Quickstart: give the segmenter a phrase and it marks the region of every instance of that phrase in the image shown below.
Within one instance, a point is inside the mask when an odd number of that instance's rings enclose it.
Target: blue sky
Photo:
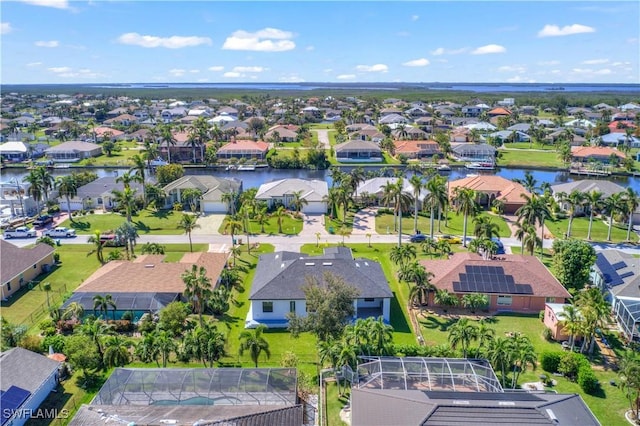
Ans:
[[[2,0],[1,5],[1,82],[5,84],[173,82],[475,82],[640,83],[640,1],[574,2],[535,1],[411,2],[294,2],[134,1]]]

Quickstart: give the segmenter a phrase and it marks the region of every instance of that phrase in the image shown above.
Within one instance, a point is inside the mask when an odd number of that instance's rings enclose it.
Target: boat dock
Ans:
[[[602,170],[582,169],[571,169],[570,168],[569,173],[573,175],[592,176],[601,176],[605,177],[611,175],[611,172],[606,170]]]

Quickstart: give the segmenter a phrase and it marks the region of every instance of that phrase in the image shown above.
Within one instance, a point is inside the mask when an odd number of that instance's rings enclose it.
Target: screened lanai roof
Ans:
[[[141,369],[117,368],[105,383],[91,403],[93,405],[138,405],[142,406],[157,405],[295,405],[297,381],[296,369],[288,368],[265,368],[249,369],[229,368],[165,369],[159,368]]]
[[[622,328],[628,339],[633,339],[640,336],[640,299],[634,298],[618,297],[615,310],[617,321]]]
[[[110,294],[116,306],[116,311],[135,311],[156,312],[163,308],[170,303],[180,299],[180,293],[123,293],[115,292]],[[94,307],[94,302],[93,298],[97,295],[104,296],[106,293],[92,292],[75,292],[63,305],[60,309],[64,310],[73,302],[77,302],[81,304],[86,313],[91,312]]]
[[[357,376],[357,388],[439,391],[486,392],[504,392],[491,366],[486,360],[474,359],[436,358],[408,357],[400,358],[392,357],[362,357],[363,363],[358,365]]]

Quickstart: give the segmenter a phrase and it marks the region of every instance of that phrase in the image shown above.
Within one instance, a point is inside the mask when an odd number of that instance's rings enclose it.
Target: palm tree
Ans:
[[[614,216],[617,211],[624,205],[624,192],[615,193],[604,199],[603,203],[603,207],[609,217],[608,226],[607,241],[611,241],[611,235],[613,224]]]
[[[227,204],[228,208],[227,210],[233,217],[235,214],[235,209],[236,205],[237,195],[235,192],[231,191],[232,192],[224,192],[221,197],[221,201]]]
[[[506,372],[509,365],[510,367],[513,357],[513,339],[505,337],[497,337],[489,342],[487,350],[487,358],[495,369],[499,369],[501,372],[501,379],[503,388],[506,388]]]
[[[416,247],[413,245],[406,245],[402,246],[397,246],[392,248],[389,256],[390,260],[396,264],[401,266],[407,264],[411,260],[416,259]]]
[[[52,290],[52,287],[50,282],[46,282],[42,284],[42,290],[45,291],[46,295],[47,307],[49,312],[51,310],[50,303],[49,294]]]
[[[282,226],[284,219],[288,214],[284,206],[279,206],[272,214],[272,216],[276,218],[276,220],[278,227],[278,233],[282,234],[283,232]]]
[[[640,355],[632,350],[627,350],[622,358],[620,362],[620,368],[618,374],[621,381],[621,388],[630,404],[631,418],[638,420],[640,417]]]
[[[292,193],[293,197],[290,203],[290,206],[294,208],[294,209],[298,214],[302,209],[303,207],[309,204],[308,200],[302,196],[304,191],[300,190],[301,191],[296,191]]]
[[[584,193],[576,189],[571,192],[564,200],[569,204],[569,217],[567,234],[567,238],[571,238],[571,232],[573,220],[577,209],[584,206],[586,201],[586,197]]]
[[[170,149],[171,145],[176,145],[176,140],[173,134],[171,126],[172,125],[164,124],[159,127],[159,136],[162,142],[166,143],[167,149],[167,161],[171,164],[171,158]]]
[[[176,350],[177,346],[175,341],[169,332],[165,330],[158,330],[154,332],[154,339],[156,347],[162,359],[162,368],[166,368],[169,357],[171,352]]]
[[[192,239],[191,235],[194,230],[201,227],[197,222],[197,217],[191,214],[183,213],[181,218],[178,224],[178,229],[181,229],[188,235],[190,247],[190,252],[193,252]]]
[[[639,194],[634,191],[632,187],[627,187],[626,191],[623,194],[623,198],[628,218],[628,222],[627,231],[626,241],[630,241],[634,213],[640,204],[640,198]]]
[[[94,314],[97,310],[104,314],[105,318],[107,317],[109,308],[113,308],[113,318],[115,321],[115,314],[117,307],[116,303],[113,299],[111,294],[107,294],[103,296],[99,295],[95,295],[93,298],[94,305],[93,306]]]
[[[477,336],[478,346],[477,353],[476,357],[480,357],[481,352],[486,342],[490,342],[495,336],[495,330],[489,327],[486,321],[483,319],[478,322],[477,331]]]
[[[426,300],[428,304],[429,293],[434,290],[434,287],[429,280],[434,276],[433,273],[429,272],[421,265],[416,262],[414,268],[415,268],[414,277],[414,286],[410,288],[409,295],[409,304],[419,304],[421,312]]]
[[[49,193],[55,186],[55,179],[47,169],[47,168],[43,166],[39,166],[35,169],[35,173],[39,182],[39,186],[41,191],[44,196],[45,203],[49,202]]]
[[[260,225],[261,229],[261,233],[265,234],[265,225],[269,223],[269,216],[267,212],[267,207],[265,206],[259,209],[254,218],[254,221],[258,223]]]
[[[491,217],[487,216],[479,216],[473,219],[474,225],[474,236],[477,238],[482,238],[489,239],[494,238],[499,238],[499,225],[493,222]]]
[[[28,175],[23,178],[23,182],[28,183],[29,187],[27,191],[28,195],[31,196],[36,203],[37,212],[40,214],[41,210],[39,203],[43,196],[42,185],[36,169],[30,171]]]
[[[603,193],[596,190],[594,190],[586,194],[586,203],[589,208],[589,222],[587,240],[591,240],[591,233],[594,213],[599,211],[603,205]]]
[[[197,326],[192,330],[187,333],[183,342],[183,347],[186,353],[202,361],[205,368],[212,368],[214,362],[219,360],[225,353],[224,347],[225,345],[225,337],[223,333],[217,330],[216,325],[212,322],[208,322]]]
[[[418,229],[417,225],[418,221],[418,206],[420,199],[421,193],[425,185],[422,176],[415,173],[409,180],[413,190],[414,217],[414,233],[417,233]]]
[[[146,208],[147,203],[146,198],[146,180],[146,166],[145,160],[141,154],[135,154],[129,159],[133,164],[129,172],[134,172],[135,180],[141,183],[143,188],[143,204]]]
[[[142,338],[138,343],[135,348],[134,354],[143,362],[148,363],[154,361],[156,362],[157,367],[160,367],[158,360],[160,353],[155,341],[155,335],[157,334],[153,333],[145,333]]]
[[[132,223],[132,215],[135,208],[136,196],[136,190],[130,187],[126,187],[122,190],[124,191],[114,190],[111,191],[114,197],[114,202],[125,209],[126,216],[127,222]]]
[[[235,245],[231,247],[230,252],[233,258],[233,265],[235,268],[236,264],[236,260],[241,254],[241,246],[239,245]]]
[[[117,367],[121,367],[129,363],[131,358],[130,349],[133,345],[132,342],[119,335],[112,335],[114,336],[109,336],[104,339],[104,349],[103,362],[106,368]]]
[[[102,341],[105,336],[113,333],[112,326],[100,319],[91,319],[93,320],[88,320],[80,326],[78,332],[83,335],[88,336],[95,345],[100,359],[100,363],[102,363],[104,355],[103,348],[103,343]]]
[[[443,307],[445,313],[449,307],[454,307],[458,305],[458,299],[455,295],[450,293],[446,290],[440,289],[436,291],[434,299],[434,303]]]
[[[241,221],[236,219],[235,217],[231,217],[226,223],[224,227],[224,232],[227,232],[228,229],[230,233],[232,241],[232,246],[235,246],[236,242],[235,236],[237,232],[238,233],[241,232],[243,228],[243,225]]]
[[[70,220],[73,224],[74,220],[71,214],[70,198],[77,196],[78,184],[76,180],[74,175],[64,175],[66,176],[61,176],[56,179],[55,185],[58,190],[60,196],[64,196],[66,200],[67,204],[67,210]]]
[[[512,389],[516,389],[517,382],[520,374],[526,371],[527,366],[530,365],[535,369],[537,358],[535,348],[527,336],[525,336],[518,334],[513,339],[513,345],[512,349],[513,357],[513,366]]]
[[[137,177],[136,176],[132,170],[128,170],[116,178],[115,181],[117,183],[122,183],[125,190],[126,189],[131,187],[131,182],[136,181]]]
[[[542,243],[544,242],[544,221],[551,218],[551,212],[545,197],[534,194],[530,196],[526,194],[521,194],[521,198],[525,199],[525,204],[516,211],[516,215],[518,216],[518,221],[524,221],[529,224],[534,225],[538,223],[541,229],[541,235],[540,239]],[[541,250],[540,254],[542,257],[542,250],[543,244],[541,245]]]
[[[455,187],[453,201],[455,205],[456,212],[458,215],[461,211],[464,215],[463,230],[463,246],[467,248],[467,224],[469,215],[474,216],[478,210],[478,204],[476,200],[476,193],[473,189],[460,187]]]
[[[605,327],[610,313],[610,306],[604,298],[603,293],[597,287],[593,287],[580,293],[576,299],[576,305],[579,309],[580,313],[584,319],[584,330],[586,338],[583,344],[581,352],[589,346],[589,353],[592,354],[595,348],[597,329]]]
[[[563,310],[563,317],[561,321],[563,327],[566,331],[569,336],[569,340],[571,348],[571,351],[573,351],[575,343],[575,337],[580,334],[583,329],[583,319],[578,308],[574,305],[566,305]]]
[[[264,352],[268,360],[271,353],[269,348],[269,344],[263,336],[263,334],[267,327],[261,323],[253,332],[247,331],[242,332],[239,337],[240,341],[239,354],[241,356],[248,351],[251,359],[254,363],[256,368],[258,367],[258,362],[260,354]]]
[[[449,328],[448,340],[452,348],[456,349],[459,344],[462,348],[463,358],[466,358],[468,349],[472,341],[477,340],[477,327],[469,322],[468,318],[462,318]]]
[[[99,230],[95,230],[93,234],[88,238],[88,242],[94,244],[93,248],[88,254],[88,256],[94,253],[96,253],[97,258],[101,265],[105,263],[103,255],[103,243],[101,239],[101,233]]]
[[[191,301],[194,311],[198,312],[200,326],[203,326],[202,314],[205,306],[212,293],[212,286],[211,279],[206,274],[206,270],[203,266],[192,265],[191,271],[185,271],[181,277],[185,285],[185,290],[183,293],[186,299]]]
[[[522,250],[523,254],[526,249],[532,257],[533,256],[536,248],[542,248],[542,240],[537,236],[535,226],[528,224],[524,224],[524,235],[522,241]]]
[[[125,243],[125,249],[127,253],[127,257],[129,260],[129,252],[131,256],[135,256],[134,249],[136,241],[139,236],[136,227],[132,223],[128,222],[123,222],[115,231],[116,237]]]

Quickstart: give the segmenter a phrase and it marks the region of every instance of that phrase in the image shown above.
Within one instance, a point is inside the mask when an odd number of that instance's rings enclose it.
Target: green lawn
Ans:
[[[326,404],[327,420],[326,425],[335,426],[347,425],[340,419],[340,411],[349,401],[349,392],[348,392],[342,396],[339,395],[337,386],[335,381],[326,381]],[[324,399],[320,399],[324,406],[320,409],[324,409],[325,404]],[[343,388],[341,387],[341,392]]]
[[[63,241],[61,246],[55,248],[60,255],[61,264],[48,273],[39,277],[31,289],[26,286],[20,291],[12,296],[8,302],[1,302],[2,316],[12,323],[17,324],[24,323],[29,326],[35,324],[42,319],[47,311],[47,293],[37,284],[43,282],[50,282],[52,290],[49,294],[51,307],[61,303],[64,293],[70,293],[95,271],[101,266],[94,254],[88,255],[93,246],[82,244],[64,244]],[[184,253],[189,251],[189,244],[166,244],[167,255],[165,261],[178,261]],[[193,251],[205,251],[209,246],[205,244],[196,244]],[[113,249],[105,248],[105,255]]]
[[[77,164],[81,165],[104,166],[131,166],[131,162],[128,160],[136,154],[140,154],[142,152],[139,150],[127,149],[123,148],[120,152],[113,152],[111,158],[105,154],[101,154],[100,156],[89,159],[82,160]]]
[[[529,150],[531,149],[536,150],[555,151],[555,146],[552,144],[543,144],[524,142],[517,142],[513,143],[505,143],[504,146],[506,148]]]
[[[514,167],[523,166],[549,168],[566,168],[555,151],[545,152],[536,151],[518,150],[506,151],[508,150],[501,150],[498,162],[498,166],[510,166]]]
[[[589,217],[575,217],[572,224],[571,236],[575,238],[586,240],[588,232],[589,221]],[[606,242],[608,231],[608,223],[598,218],[594,218],[592,226],[591,241]],[[562,238],[568,230],[568,225],[569,219],[550,220],[546,221],[545,224],[555,237]],[[611,239],[614,242],[622,242],[626,241],[627,233],[627,229],[626,224],[614,224],[612,228]],[[637,242],[637,237],[632,229],[631,238],[634,243]]]
[[[166,210],[162,210],[157,212],[153,212],[149,210],[143,210],[132,216],[132,221],[140,235],[146,234],[167,235],[174,235],[181,234],[184,232],[177,226],[183,213]],[[126,221],[126,217],[119,213],[94,214],[74,217],[74,222],[67,220],[60,225],[76,229],[78,234],[93,234],[95,230],[105,231],[114,230]]]
[[[296,235],[300,233],[303,227],[303,219],[297,219],[289,215],[288,215],[283,218],[282,225],[282,234],[287,235]],[[278,227],[277,220],[275,217],[270,217],[268,223],[264,227],[265,234],[280,234]],[[251,234],[262,234],[261,226],[255,220],[249,220],[249,229]],[[226,216],[219,229],[219,234],[228,234],[229,229],[225,229],[229,220],[229,216]],[[238,235],[239,237],[246,232],[242,231]]]
[[[439,231],[437,219],[434,221],[435,235],[440,234],[450,234],[462,237],[463,233],[464,216],[449,211],[448,218],[448,226],[445,226],[444,219],[441,224]],[[395,233],[394,228],[393,214],[380,214],[375,218],[376,230],[379,234]],[[499,226],[500,237],[510,237],[510,231],[506,221],[501,217],[483,211],[482,216],[490,216],[494,222]],[[402,223],[402,233],[409,235],[414,234],[414,221],[413,214],[407,216],[403,216]],[[418,229],[425,234],[430,234],[430,218],[419,214],[418,219]],[[473,236],[473,218],[468,218],[467,231],[467,236]]]
[[[338,232],[343,226],[348,229],[349,233],[351,233],[353,226],[353,222],[356,212],[352,210],[347,210],[346,219],[343,223],[343,208],[344,207],[340,206],[333,219],[328,215],[325,216],[325,228],[327,232],[332,233],[332,228],[334,234],[338,234]]]

